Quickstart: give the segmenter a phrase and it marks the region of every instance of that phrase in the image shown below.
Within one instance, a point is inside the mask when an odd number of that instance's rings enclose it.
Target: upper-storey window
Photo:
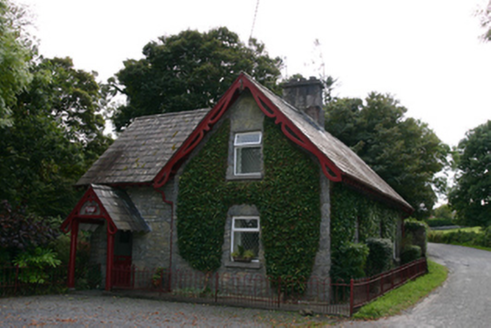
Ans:
[[[239,133],[235,135],[234,142],[234,175],[256,175],[261,173],[261,148],[262,136],[261,132],[249,132],[247,133]]]

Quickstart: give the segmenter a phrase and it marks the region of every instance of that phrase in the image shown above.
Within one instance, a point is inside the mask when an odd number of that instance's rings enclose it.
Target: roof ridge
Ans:
[[[135,118],[135,121],[139,120],[143,120],[158,117],[169,117],[182,115],[195,113],[198,112],[208,111],[212,109],[210,108],[200,108],[198,109],[189,110],[185,111],[173,112],[167,113],[155,114],[140,116]]]

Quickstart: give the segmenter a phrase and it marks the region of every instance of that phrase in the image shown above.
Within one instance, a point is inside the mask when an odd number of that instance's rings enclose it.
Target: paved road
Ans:
[[[445,284],[428,297],[411,309],[400,315],[374,322],[345,322],[342,327],[473,327],[491,327],[491,252],[458,246],[429,243],[429,250],[430,258],[439,263],[449,267],[449,276]]]

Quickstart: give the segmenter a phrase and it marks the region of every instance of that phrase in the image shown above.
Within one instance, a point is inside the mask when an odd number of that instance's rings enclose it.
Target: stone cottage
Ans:
[[[230,87],[214,108],[138,117],[79,180],[76,186],[85,187],[87,191],[62,225],[62,230],[71,232],[71,251],[68,286],[74,287],[75,259],[78,229],[93,230],[91,261],[101,265],[107,291],[115,285],[112,273],[115,267],[132,265],[149,268],[163,267],[169,270],[191,270],[237,274],[249,272],[272,276],[329,277],[332,250],[343,241],[360,241],[372,236],[391,238],[394,245],[394,258],[399,257],[402,219],[413,211],[410,205],[344,144],[324,130],[324,114],[322,108],[322,84],[316,79],[292,81],[284,85],[284,98],[279,97],[243,72]],[[385,219],[379,219],[376,213],[385,213]],[[356,205],[342,205],[351,199]],[[377,210],[363,212],[372,207]]]

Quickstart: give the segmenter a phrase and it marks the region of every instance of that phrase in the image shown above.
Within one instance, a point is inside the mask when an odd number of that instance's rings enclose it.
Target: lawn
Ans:
[[[369,319],[371,320],[393,315],[397,314],[406,309],[414,305],[429,294],[432,291],[444,283],[447,277],[448,271],[446,267],[429,260],[428,261],[428,265],[429,273],[410,282],[388,293],[374,301],[362,307],[354,316],[355,319]]]

